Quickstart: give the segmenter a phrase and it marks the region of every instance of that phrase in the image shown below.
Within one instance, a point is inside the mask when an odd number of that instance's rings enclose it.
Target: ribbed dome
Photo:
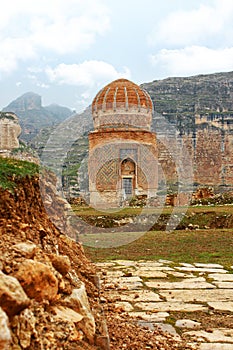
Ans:
[[[122,127],[126,126],[137,127],[146,129],[150,129],[151,117],[152,119],[153,106],[152,101],[148,93],[136,84],[126,79],[118,79],[105,86],[103,89],[98,92],[92,103],[92,111],[95,128],[108,127]]]
[[[152,101],[148,93],[136,84],[126,79],[118,79],[105,86],[100,92],[98,92],[92,103],[92,109],[93,113],[100,110],[104,111],[109,110],[115,110],[119,108],[122,109],[128,110],[133,107],[133,108],[137,107],[139,111],[141,108],[149,110],[148,111],[153,109]]]

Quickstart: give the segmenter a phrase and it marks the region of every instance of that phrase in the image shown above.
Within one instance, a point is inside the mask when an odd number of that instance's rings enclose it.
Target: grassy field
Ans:
[[[87,256],[93,261],[99,261],[115,259],[127,259],[138,260],[142,259],[151,260],[164,259],[171,260],[175,262],[183,262],[192,263],[196,262],[207,263],[219,263],[229,268],[233,265],[233,228],[212,228],[210,229],[188,230],[176,230],[171,232],[159,231],[152,231],[145,233],[141,232],[111,232],[111,229],[105,230],[105,234],[90,234],[81,237]],[[230,217],[233,215],[233,205],[220,205],[218,206],[203,206],[177,207],[175,212],[186,213],[184,220],[191,223],[205,224],[213,215],[217,223],[223,216]],[[86,216],[94,216],[98,217],[102,215],[121,217],[132,215],[141,215],[142,208],[126,208],[119,211],[105,212],[100,212],[90,208],[80,208],[73,206],[75,214],[85,219]],[[161,209],[152,208],[142,209],[148,215],[161,212]],[[163,207],[162,214],[170,215],[174,209],[173,207]],[[194,218],[197,222],[193,222]]]
[[[174,231],[170,233],[162,231],[151,231],[146,233],[139,238],[128,244],[110,248],[93,248],[93,246],[83,246],[88,257],[93,261],[99,261],[115,259],[127,259],[138,260],[142,259],[151,260],[164,259],[171,260],[175,262],[183,262],[192,263],[196,262],[207,263],[217,263],[222,264],[229,269],[233,264],[233,229],[207,229],[209,230],[181,231]],[[114,236],[118,233],[112,233],[114,240]],[[95,235],[97,241],[100,237]]]

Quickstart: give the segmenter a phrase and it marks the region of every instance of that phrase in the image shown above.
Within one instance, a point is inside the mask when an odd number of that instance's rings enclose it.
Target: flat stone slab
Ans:
[[[152,278],[166,278],[167,276],[168,275],[164,272],[156,270],[143,270],[139,269],[135,271],[134,270],[133,275],[141,276],[139,277]]]
[[[110,279],[108,278],[122,277],[124,275],[124,271],[120,270],[113,270],[115,271],[110,270],[108,271],[106,271],[106,273],[105,278]]]
[[[128,260],[115,260],[115,262],[114,260],[115,264],[126,266],[128,267],[129,266],[134,266],[138,263],[136,261]]]
[[[223,266],[219,264],[208,263],[204,264],[206,263],[195,263],[193,264],[197,267],[206,268],[218,268],[216,269],[220,268],[223,269]]]
[[[226,281],[233,282],[233,274],[220,274],[214,273],[216,274],[209,274],[209,276],[207,276],[211,279],[215,279],[213,280],[221,282],[223,281]]]
[[[198,349],[201,350],[232,350],[232,344],[222,343],[203,343],[199,345]]]
[[[118,302],[115,303],[115,308],[117,309],[119,308],[126,312],[129,312],[133,310],[134,309],[132,305],[128,302],[122,301]]]
[[[165,264],[172,264],[173,262],[169,260],[159,259],[158,262]]]
[[[187,312],[202,311],[206,311],[209,309],[208,308],[202,305],[179,302],[150,302],[148,303],[144,302],[140,302],[133,305],[136,307],[142,310],[147,311],[158,312],[158,311],[162,312],[167,311],[176,311]]]
[[[217,301],[211,301],[213,302],[208,302],[208,305],[215,310],[220,311],[228,311],[233,313],[233,301],[221,301],[223,302]]]
[[[227,289],[233,289],[233,281],[231,282],[221,282],[213,281],[212,283],[218,287],[218,288]]]
[[[140,282],[132,282],[130,283],[106,283],[105,286],[106,290],[109,289],[123,290],[141,290],[139,289],[143,288],[143,284]]]
[[[141,301],[147,302],[150,301],[160,301],[161,299],[159,295],[152,291],[141,289],[143,290],[133,291],[123,291],[120,293],[109,292],[109,299],[112,300],[116,299],[117,298],[121,300],[122,301],[128,301],[132,303],[133,303]]]
[[[181,328],[182,328],[199,329],[201,325],[201,323],[191,320],[187,319],[179,319],[181,320],[177,320],[175,324],[176,327]]]
[[[129,312],[129,315],[134,318],[136,318],[144,320],[148,322],[161,322],[165,321],[168,316],[169,318],[169,313],[165,312],[158,312],[154,313],[142,312],[139,311],[135,312]]]
[[[180,271],[198,272],[205,273],[227,273],[228,271],[223,269],[217,268],[206,268],[202,267],[204,268],[192,267],[176,267],[176,269],[178,269]]]
[[[176,301],[191,302],[195,301],[199,302],[220,301],[233,301],[233,290],[223,289],[197,289],[193,290],[161,290],[159,291],[159,295],[163,297],[168,301]]]
[[[191,273],[186,273],[175,271],[170,271],[166,274],[171,275],[175,277],[182,278],[190,278],[195,277],[193,278],[197,277],[193,274]]]
[[[172,325],[168,324],[159,323],[161,324],[156,324],[156,328],[160,329],[163,332],[171,334],[175,336],[179,339],[180,339],[180,337],[176,331],[176,330]]]
[[[145,285],[150,288],[163,289],[212,289],[216,288],[216,286],[207,282],[204,278],[200,277],[198,278],[193,278],[185,279],[179,282],[171,282],[153,281],[145,282]]]
[[[112,277],[108,278],[108,276],[106,276],[106,279],[110,281],[112,283],[129,283],[140,282],[143,280],[138,276],[134,276],[126,277],[122,276]]]
[[[194,337],[199,341],[203,340],[211,343],[222,343],[220,342],[227,343],[231,343],[232,349],[233,347],[233,329],[226,329],[222,328],[220,329],[214,329],[209,332],[203,331],[205,330],[193,331],[185,332],[184,335],[188,335]]]
[[[170,267],[166,266],[140,266],[138,267],[137,267],[136,271],[174,271],[174,269]]]
[[[107,268],[112,267],[116,265],[114,262],[103,262],[101,263],[102,262],[94,264],[98,267],[103,268]]]
[[[193,267],[191,268],[196,267],[192,264],[188,263],[180,263],[181,266],[186,267]]]
[[[153,261],[138,261],[136,264],[136,266],[141,267],[152,267],[150,268],[157,267],[161,267],[165,265],[161,262]]]

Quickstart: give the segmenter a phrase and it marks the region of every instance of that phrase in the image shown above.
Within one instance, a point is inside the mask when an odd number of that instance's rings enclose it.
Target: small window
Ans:
[[[123,189],[125,190],[125,194],[128,195],[132,195],[132,178],[123,178]]]

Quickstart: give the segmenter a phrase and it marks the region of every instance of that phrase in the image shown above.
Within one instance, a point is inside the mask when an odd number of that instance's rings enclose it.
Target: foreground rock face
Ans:
[[[44,208],[40,195],[39,179],[26,179],[24,183],[19,184],[14,194],[0,189],[0,310],[0,349],[92,349],[97,349],[98,337],[103,336],[99,329],[99,318],[93,311],[99,305],[97,288],[93,282],[95,278],[95,268],[85,256],[81,245],[62,233],[50,220]],[[106,339],[105,348],[109,344]]]

